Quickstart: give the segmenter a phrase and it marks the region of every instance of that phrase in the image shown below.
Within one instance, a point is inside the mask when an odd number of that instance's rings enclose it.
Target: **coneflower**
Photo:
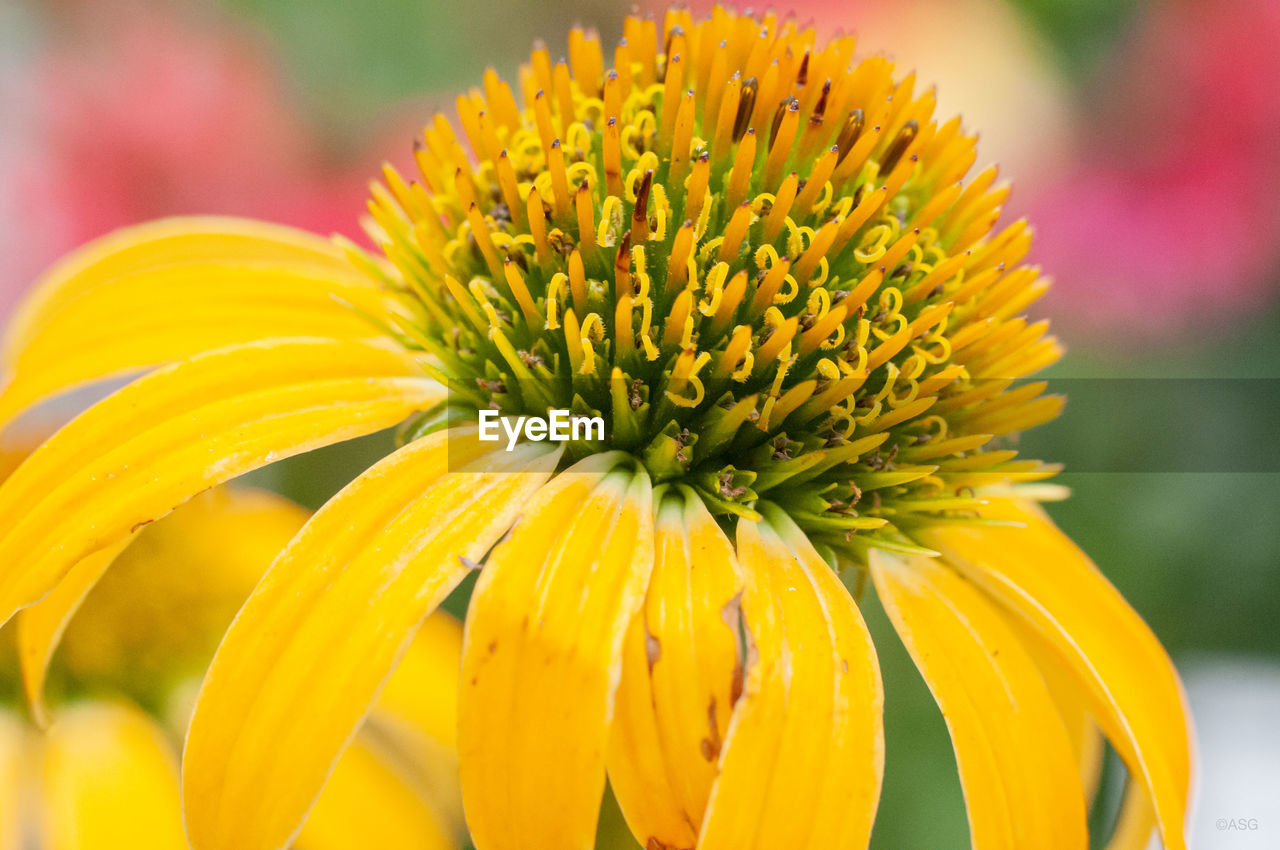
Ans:
[[[703,22],[673,9],[662,24],[631,17],[611,56],[592,32],[572,31],[567,62],[535,49],[516,94],[492,72],[457,104],[461,131],[440,115],[424,131],[412,180],[387,169],[368,206],[379,257],[266,225],[224,220],[163,221],[106,238],[53,271],[17,316],[6,349],[12,371],[0,414],[99,376],[167,363],[71,422],[1,488],[0,617],[36,600],[81,557],[118,541],[206,486],[295,452],[403,422],[403,446],[333,498],[284,551],[227,634],[200,697],[186,753],[186,823],[196,849],[285,846],[417,625],[473,568],[482,569],[468,616],[461,674],[459,750],[468,823],[479,850],[591,847],[607,772],[635,837],[648,849],[865,847],[870,835],[883,766],[882,688],[874,650],[854,598],[872,583],[930,685],[951,727],[976,847],[1087,847],[1082,760],[1101,728],[1130,768],[1133,791],[1124,829],[1181,848],[1190,771],[1187,717],[1176,675],[1158,641],[1090,562],[1032,503],[1055,468],[1016,458],[1005,437],[1054,417],[1063,402],[1022,379],[1060,356],[1046,323],[1022,317],[1048,284],[1023,261],[1032,237],[1024,221],[994,231],[1006,193],[991,168],[961,183],[975,162],[975,140],[882,57],[855,61],[851,37],[823,45],[788,21],[716,11]],[[513,439],[509,450],[482,440],[488,410],[514,419],[563,411],[605,424],[560,443]]]

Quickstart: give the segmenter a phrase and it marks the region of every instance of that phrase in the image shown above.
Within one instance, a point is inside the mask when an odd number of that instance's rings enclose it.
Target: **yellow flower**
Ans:
[[[966,180],[977,151],[958,120],[934,120],[932,95],[879,56],[854,62],[852,38],[821,45],[789,22],[717,11],[705,22],[671,10],[663,23],[627,18],[624,41],[607,58],[595,34],[574,30],[565,62],[538,48],[521,76],[521,103],[494,73],[457,101],[462,134],[440,115],[424,130],[412,181],[387,169],[370,202],[368,228],[381,257],[274,226],[223,219],[166,220],[115,234],[72,255],[36,288],[9,331],[0,419],[71,386],[114,374],[155,368],[57,433],[0,490],[0,618],[37,601],[62,577],[200,490],[277,458],[402,423],[403,446],[336,495],[287,546],[227,632],[198,701],[185,755],[185,813],[196,850],[284,846],[425,616],[473,569],[483,565],[468,613],[461,665],[458,742],[464,806],[479,850],[590,848],[607,774],[634,835],[648,850],[865,847],[883,771],[882,688],[875,654],[854,597],[873,584],[949,720],[976,847],[1086,847],[1085,788],[1100,726],[1134,777],[1121,840],[1142,842],[1157,826],[1167,848],[1182,847],[1190,768],[1186,709],[1172,665],[1153,635],[1096,569],[1031,503],[1054,468],[1016,458],[1008,436],[1053,417],[1062,404],[1039,383],[1014,383],[1059,357],[1046,325],[1021,316],[1048,285],[1023,261],[1032,237],[1024,221],[993,231],[1006,191],[991,168]],[[485,442],[481,426],[489,409],[517,418],[566,410],[608,426],[566,441]]]
[[[187,848],[181,809],[177,746],[185,729],[198,678],[228,622],[276,553],[304,524],[306,512],[276,495],[248,489],[218,490],[199,496],[143,534],[127,548],[68,623],[53,675],[67,699],[50,711],[33,691],[38,730],[0,699],[0,847],[63,850]],[[349,850],[370,841],[387,848],[456,848],[460,817],[453,732],[460,628],[442,614],[428,620],[377,707],[343,755],[294,845],[301,850]],[[28,651],[46,647],[42,634],[61,588],[23,613],[17,624],[17,646],[30,675],[26,685],[39,689],[47,659],[30,659]],[[1,652],[0,681],[7,683],[17,664]]]

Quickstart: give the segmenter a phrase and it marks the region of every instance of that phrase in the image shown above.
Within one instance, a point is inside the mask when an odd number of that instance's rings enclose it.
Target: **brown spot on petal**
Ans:
[[[722,618],[734,636],[736,644],[741,634],[745,636],[747,647],[749,663],[754,663],[757,654],[755,645],[749,630],[743,629],[742,614],[742,592],[738,591],[723,607],[721,612]],[[730,704],[735,704],[742,695],[745,671],[741,658],[735,664],[731,675],[730,690]]]
[[[708,703],[707,714],[709,733],[708,737],[703,738],[700,745],[702,755],[707,761],[712,762],[718,758],[722,745],[722,740],[717,723],[716,700],[713,695]]]
[[[676,845],[666,843],[657,838],[651,836],[647,841],[645,845],[645,850],[694,850],[694,848],[681,848]]]
[[[662,650],[660,641],[649,630],[647,621],[645,624],[645,645],[646,657],[649,673],[652,674],[655,665],[661,658]]]

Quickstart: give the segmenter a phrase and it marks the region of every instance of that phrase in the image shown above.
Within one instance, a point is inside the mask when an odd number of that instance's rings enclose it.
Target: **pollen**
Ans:
[[[694,488],[717,516],[752,515],[761,497],[783,507],[820,547],[833,552],[897,545],[910,525],[972,510],[974,487],[993,481],[1047,476],[1054,468],[1015,457],[1008,438],[1057,415],[1063,401],[1020,379],[1058,359],[1061,349],[1044,324],[1022,314],[1048,287],[1038,269],[1024,264],[1033,234],[1024,220],[996,230],[1006,189],[991,168],[970,176],[977,144],[958,119],[934,116],[935,95],[880,55],[859,59],[852,36],[819,44],[813,31],[773,15],[742,16],[718,7],[704,21],[673,9],[662,20],[628,17],[622,44],[606,52],[596,32],[573,30],[566,59],[537,47],[513,88],[489,70],[481,86],[457,98],[457,122],[436,115],[415,147],[417,173],[406,177],[387,167],[372,192],[367,229],[392,266],[360,257],[409,308],[394,334],[434,357],[451,399],[415,426],[419,430],[487,410],[543,416],[550,406],[606,420],[604,439],[570,444],[565,462],[607,449],[632,453],[657,482],[678,481]]]

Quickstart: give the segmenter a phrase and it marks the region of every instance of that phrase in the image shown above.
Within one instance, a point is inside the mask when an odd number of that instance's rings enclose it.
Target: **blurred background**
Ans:
[[[1198,726],[1202,773],[1193,839],[1195,848],[1280,848],[1280,533],[1280,128],[1280,0],[792,0],[797,15],[826,31],[856,31],[864,53],[885,52],[938,85],[940,112],[958,112],[981,133],[980,166],[996,161],[1015,187],[1006,218],[1030,216],[1039,237],[1035,255],[1057,282],[1043,306],[1068,344],[1069,355],[1051,374],[1073,401],[1063,419],[1024,438],[1028,453],[1065,463],[1073,497],[1050,510],[1157,631],[1183,672]],[[604,0],[394,0],[357,4],[339,0],[0,0],[0,317],[38,273],[68,249],[122,225],[175,213],[239,213],[357,237],[366,181],[383,159],[404,163],[417,128],[492,65],[509,76],[536,37],[562,50],[570,23],[592,24],[611,42],[631,4]],[[873,843],[881,849],[967,847],[963,805],[943,721],[881,612],[866,600],[885,670],[888,746],[885,793]],[[261,480],[314,507],[386,449],[380,436],[309,455],[262,476]],[[1118,804],[1118,770],[1112,764],[1095,819],[1102,826]],[[601,847],[628,847],[615,812],[608,813]]]

